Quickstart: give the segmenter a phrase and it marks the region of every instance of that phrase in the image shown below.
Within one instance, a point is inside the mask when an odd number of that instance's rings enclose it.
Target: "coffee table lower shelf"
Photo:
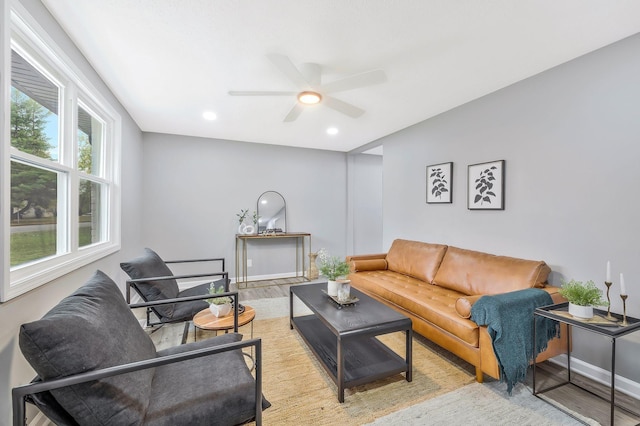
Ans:
[[[355,336],[347,339],[343,336],[342,348],[344,355],[344,379],[343,383],[344,389],[372,382],[393,375],[407,372],[407,361],[383,344],[376,337],[362,336]],[[338,387],[340,387],[338,375],[337,349],[338,345],[337,338],[315,315],[292,317],[293,325]]]

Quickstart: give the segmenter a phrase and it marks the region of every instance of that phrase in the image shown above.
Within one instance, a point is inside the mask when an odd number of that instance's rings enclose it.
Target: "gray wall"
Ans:
[[[348,232],[349,237],[347,250],[349,254],[360,254],[383,253],[382,237],[383,219],[382,213],[383,199],[383,159],[382,155],[358,154],[349,154],[348,159],[348,179],[347,184],[349,197],[348,204]]]
[[[287,204],[287,231],[292,232],[307,232],[312,234],[312,251],[325,247],[332,255],[345,256],[347,235],[347,188],[346,184],[347,164],[345,153],[160,134],[144,134],[144,175],[143,242],[166,258],[200,257],[204,256],[226,256],[231,277],[235,275],[235,236],[238,226],[236,214],[242,209],[255,210],[258,197],[265,191],[273,190],[282,194]],[[248,270],[248,276],[264,276],[295,272],[295,252],[294,239],[282,242],[264,241],[250,243],[247,256],[253,260],[253,267]]]
[[[101,269],[115,280],[124,289],[124,279],[119,267],[119,262],[140,251],[142,201],[139,196],[142,191],[142,182],[139,164],[142,163],[142,138],[140,130],[75,47],[38,0],[23,0],[22,3],[90,81],[114,107],[122,117],[122,183],[121,188],[123,212],[122,219],[122,250],[117,253],[85,267],[0,305],[0,384],[0,424],[10,424],[11,414],[11,401],[10,392],[12,387],[30,382],[36,374],[24,359],[18,347],[18,334],[20,324],[36,320],[40,318],[59,301],[79,287],[97,269]]]
[[[631,316],[640,317],[640,256],[638,210],[640,206],[640,192],[636,187],[640,179],[640,119],[638,115],[640,93],[640,34],[614,44],[384,138],[384,245],[387,249],[396,237],[447,244],[499,254],[544,260],[553,268],[552,283],[559,285],[563,279],[592,280],[604,290],[606,260],[611,260],[613,276],[612,311],[621,312],[618,273],[624,272],[629,295],[627,311]],[[466,204],[467,166],[471,164],[506,159],[506,211],[469,211]],[[425,165],[454,161],[453,205],[429,205],[425,203]],[[610,360],[606,340],[578,334],[574,341],[577,357],[589,363],[606,369]],[[640,351],[640,333],[619,342],[617,373],[640,384],[640,370],[632,357]]]

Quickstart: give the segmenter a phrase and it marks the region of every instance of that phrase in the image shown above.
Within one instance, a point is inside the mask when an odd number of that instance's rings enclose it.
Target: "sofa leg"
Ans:
[[[476,379],[478,383],[483,383],[483,373],[480,367],[476,367]]]

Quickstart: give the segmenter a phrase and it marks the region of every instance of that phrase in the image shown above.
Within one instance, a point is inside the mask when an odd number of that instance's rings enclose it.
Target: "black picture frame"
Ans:
[[[453,162],[448,162],[426,166],[426,203],[431,204],[445,204],[452,203],[453,197],[452,191],[453,189],[452,183],[453,177]]]
[[[468,166],[468,186],[467,205],[469,210],[505,210],[505,160],[498,160],[489,162],[474,164]]]

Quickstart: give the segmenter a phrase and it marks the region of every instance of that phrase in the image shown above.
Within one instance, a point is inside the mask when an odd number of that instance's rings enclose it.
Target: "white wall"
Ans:
[[[162,134],[144,134],[144,178],[143,211],[143,244],[155,250],[164,258],[212,257],[225,256],[230,276],[235,276],[235,236],[238,227],[236,214],[242,209],[255,210],[258,197],[265,191],[273,190],[282,194],[287,204],[287,231],[312,233],[312,251],[325,247],[333,255],[346,256],[346,180],[347,166],[345,153]],[[248,256],[253,262],[253,267],[248,270],[248,276],[263,276],[295,272],[294,239],[286,243],[256,242],[249,247]]]
[[[613,312],[622,312],[618,274],[624,271],[629,294],[627,313],[640,318],[640,227],[638,219],[640,196],[637,185],[640,180],[640,121],[638,104],[640,95],[640,34],[567,63],[382,139],[384,146],[384,244],[387,249],[396,237],[448,244],[498,254],[545,260],[553,270],[551,282],[559,286],[562,280],[593,280],[603,290],[606,260],[611,260],[615,281],[611,291]],[[466,203],[467,165],[495,160],[506,160],[506,209],[502,211],[468,211]],[[454,161],[453,204],[437,205],[425,204],[425,165]],[[610,361],[607,342],[577,333],[574,341],[577,358],[607,369]],[[618,373],[640,384],[640,370],[632,356],[640,351],[640,333],[618,343]]]
[[[118,263],[140,250],[141,202],[139,196],[142,186],[141,174],[139,165],[142,161],[142,152],[141,131],[120,105],[40,2],[35,0],[27,0],[21,2],[80,69],[91,82],[116,109],[122,117],[123,141],[122,184],[121,188],[123,209],[122,222],[122,251],[85,267],[0,305],[0,384],[0,424],[10,424],[11,414],[11,387],[30,382],[35,374],[22,355],[18,346],[18,334],[20,325],[40,318],[59,301],[83,284],[93,273],[96,269],[101,269],[115,280],[124,289],[124,279]]]

